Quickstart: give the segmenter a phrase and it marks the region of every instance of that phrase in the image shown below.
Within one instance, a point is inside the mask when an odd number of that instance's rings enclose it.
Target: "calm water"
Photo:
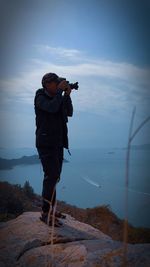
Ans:
[[[69,163],[64,163],[61,179],[57,186],[57,199],[66,201],[66,202],[83,208],[92,207],[99,205],[110,205],[111,208],[120,218],[124,218],[125,182],[125,164],[126,150],[116,150],[110,151],[107,149],[85,149],[83,150],[72,150],[72,154],[71,158],[66,152],[64,157],[69,160]],[[136,226],[141,226],[150,227],[150,167],[150,151],[134,150],[131,153],[130,167],[129,196],[129,221]],[[17,183],[23,185],[26,180],[28,180],[36,193],[41,194],[42,188],[43,172],[40,164],[33,165],[22,165],[14,167],[12,170],[8,170],[0,171],[0,181],[8,181],[13,184]],[[27,149],[21,150],[11,151],[1,150],[1,157],[8,158],[15,158],[20,157],[23,155],[33,155],[37,151],[35,150]]]

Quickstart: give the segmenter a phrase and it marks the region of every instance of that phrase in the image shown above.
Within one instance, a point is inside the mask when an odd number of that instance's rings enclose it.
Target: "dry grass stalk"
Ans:
[[[134,120],[135,116],[136,108],[134,107],[132,114],[129,131],[128,143],[127,145],[126,162],[126,167],[125,184],[125,218],[124,222],[123,239],[124,246],[123,261],[123,267],[126,267],[127,265],[127,257],[128,239],[128,195],[129,177],[129,167],[130,159],[131,143],[132,141],[143,126],[150,120],[150,116],[149,116],[138,126],[136,130],[132,133]]]

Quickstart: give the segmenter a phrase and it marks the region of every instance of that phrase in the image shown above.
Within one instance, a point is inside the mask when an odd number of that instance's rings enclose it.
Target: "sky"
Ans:
[[[0,109],[1,131],[0,148],[25,147],[35,147],[35,129],[34,96],[37,89],[41,87],[41,80],[43,75],[48,72],[54,72],[60,76],[65,77],[71,82],[79,81],[79,91],[73,90],[71,96],[74,108],[74,116],[68,122],[70,148],[107,147],[125,147],[127,144],[129,128],[133,108],[136,107],[136,111],[133,130],[137,128],[142,121],[150,115],[150,96],[150,0],[129,0],[89,0],[85,1],[59,0],[29,0],[0,0],[0,22],[1,28],[0,37],[1,41],[0,97]],[[149,143],[150,129],[150,120],[141,130],[132,143],[139,144]]]

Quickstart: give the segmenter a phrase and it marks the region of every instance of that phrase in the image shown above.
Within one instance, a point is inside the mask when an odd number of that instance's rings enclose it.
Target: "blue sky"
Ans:
[[[133,107],[136,106],[136,115],[134,128],[150,114],[149,104],[150,100],[150,55],[149,51],[150,43],[150,1],[109,0],[77,1],[68,0],[42,1],[7,0],[0,2],[1,10],[1,62],[0,87],[1,101],[0,106],[1,126],[1,134],[0,147],[33,147],[35,140],[35,119],[33,102],[35,91],[41,87],[41,78],[47,72],[54,72],[72,82],[79,81],[79,91],[72,91],[72,99],[74,106],[74,116],[69,121],[70,147],[76,148],[81,147],[124,147],[127,143],[129,124]],[[134,142],[138,144],[149,142],[150,128],[148,123],[136,138]]]

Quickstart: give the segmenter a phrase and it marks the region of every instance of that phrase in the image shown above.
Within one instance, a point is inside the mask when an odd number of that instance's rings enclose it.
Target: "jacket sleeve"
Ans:
[[[42,94],[37,95],[35,98],[35,103],[36,107],[42,110],[46,111],[50,113],[54,113],[58,112],[59,109],[61,105],[63,99],[62,94],[63,91],[60,89],[58,89],[58,91],[56,95],[52,98],[46,96]]]
[[[64,104],[66,112],[66,115],[70,117],[73,116],[73,107],[71,97],[68,95],[64,95]]]

